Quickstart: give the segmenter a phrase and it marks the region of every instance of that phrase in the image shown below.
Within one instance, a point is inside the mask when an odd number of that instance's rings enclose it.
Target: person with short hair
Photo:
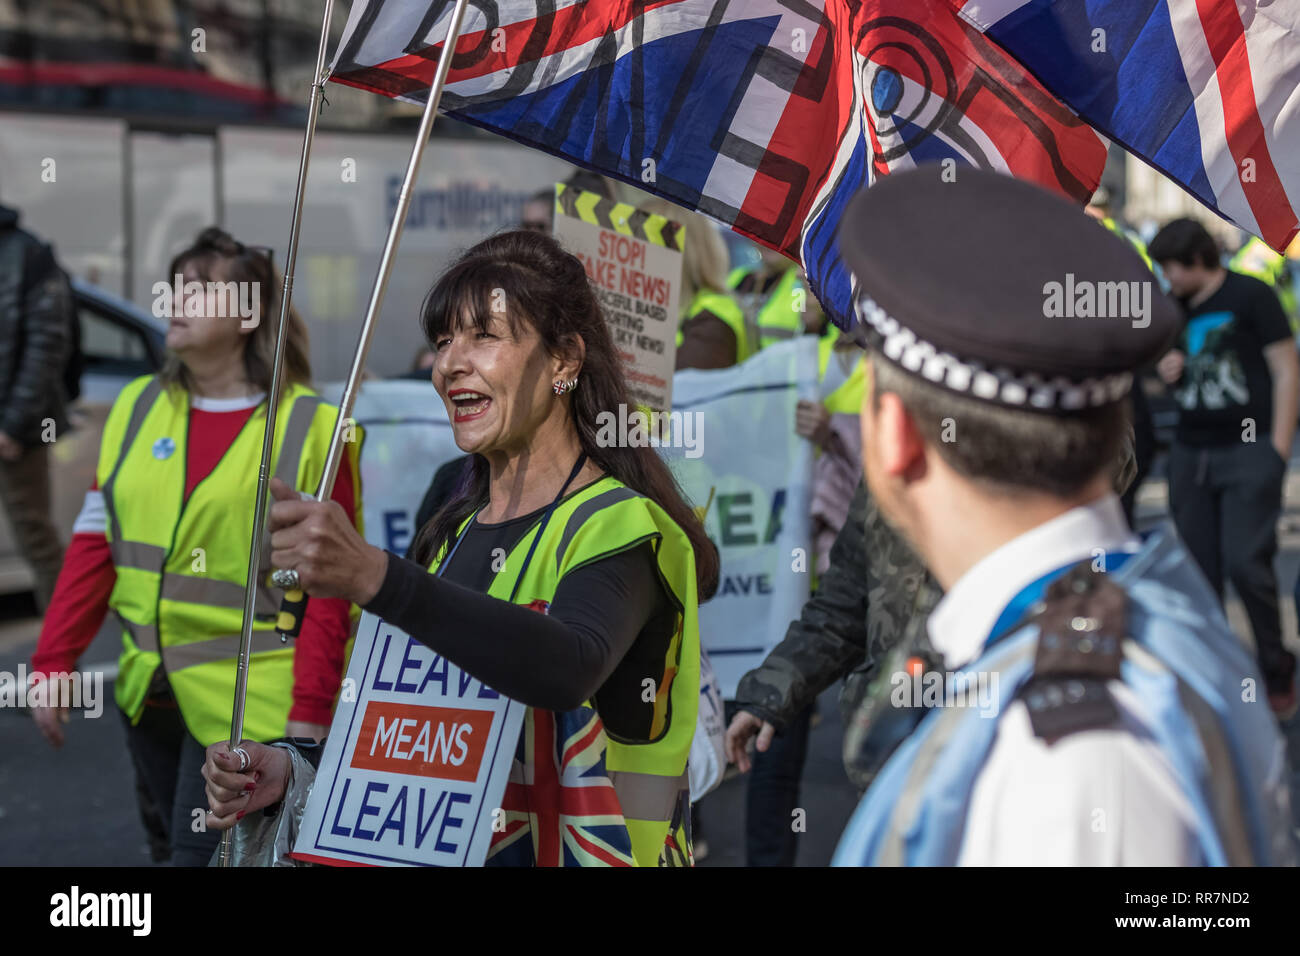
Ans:
[[[555,200],[555,194],[554,187],[537,191],[522,206],[519,228],[525,230],[548,234],[552,232]]]
[[[1157,370],[1179,404],[1179,419],[1168,460],[1170,508],[1178,531],[1221,601],[1225,580],[1232,582],[1249,620],[1270,704],[1283,720],[1296,712],[1295,656],[1282,645],[1278,585],[1273,563],[1277,550],[1276,528],[1282,509],[1284,485],[1300,403],[1300,360],[1286,315],[1274,291],[1261,280],[1223,268],[1215,239],[1196,220],[1182,219],[1169,223],[1153,238],[1148,252],[1160,265],[1185,315],[1177,346],[1160,359]]]
[[[1044,300],[1069,274],[1075,288],[1153,280],[1131,244],[1089,223],[1070,202],[1033,184],[977,169],[947,183],[933,165],[889,177],[856,196],[847,207],[838,242],[860,292],[857,310],[871,337],[872,385],[861,410],[864,471],[872,496],[946,591],[926,624],[927,643],[886,665],[873,717],[910,724],[863,797],[835,853],[835,865],[1276,865],[1294,860],[1284,742],[1267,706],[1240,691],[1257,674],[1248,653],[1227,627],[1215,596],[1174,532],[1164,527],[1142,540],[1131,533],[1112,485],[1112,468],[1125,440],[1127,395],[1135,371],[1164,351],[1178,330],[1176,305],[1156,295],[1143,316],[1061,314]]]

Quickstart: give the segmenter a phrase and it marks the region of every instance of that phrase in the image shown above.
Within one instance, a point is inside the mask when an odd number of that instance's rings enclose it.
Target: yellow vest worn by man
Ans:
[[[229,736],[256,490],[267,407],[265,401],[255,410],[215,467],[184,501],[190,397],[183,387],[164,388],[157,376],[144,376],[129,383],[117,398],[105,425],[97,471],[108,517],[107,533],[117,578],[108,603],[125,631],[114,697],[133,723],[139,721],[154,672],[162,664],[189,732],[205,747]],[[282,644],[273,626],[284,591],[270,586],[270,534],[266,534],[255,611],[244,729],[245,737],[263,742],[283,736],[292,701],[293,645]],[[302,385],[289,386],[277,413],[271,473],[296,488],[316,493],[338,409]],[[362,528],[358,458],[362,431],[358,428],[343,455],[357,493],[356,526]],[[351,616],[354,627],[360,611],[353,605]]]

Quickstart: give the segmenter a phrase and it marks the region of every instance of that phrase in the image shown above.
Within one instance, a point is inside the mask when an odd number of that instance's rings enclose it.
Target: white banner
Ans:
[[[724,698],[733,699],[740,676],[757,665],[780,640],[809,597],[812,566],[810,526],[812,445],[794,432],[795,407],[799,398],[817,398],[818,378],[816,337],[803,336],[766,348],[739,366],[715,371],[683,370],[674,377],[674,414],[691,415],[695,448],[665,447],[661,449],[692,504],[700,508],[710,501],[704,524],[720,551],[722,577],[717,595],[700,609],[701,641],[710,656]]]
[[[526,707],[498,694],[425,646],[368,612],[361,619],[345,687],[354,692],[342,695],[300,826],[293,856],[308,861],[337,865],[482,866],[493,835]]]

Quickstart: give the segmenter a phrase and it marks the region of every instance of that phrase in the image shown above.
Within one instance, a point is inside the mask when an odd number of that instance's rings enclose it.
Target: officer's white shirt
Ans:
[[[1108,682],[1121,717],[1118,727],[1070,733],[1050,745],[1033,734],[1025,704],[1017,699],[1001,717],[992,750],[975,783],[958,861],[960,865],[1189,865],[1199,863],[1192,809],[1176,782],[1172,768],[1150,734],[1141,701],[1119,681]],[[1063,565],[1095,557],[1094,549],[1135,551],[1141,542],[1129,531],[1117,496],[1109,495],[1089,505],[1076,508],[1016,538],[986,556],[957,581],[940,602],[927,623],[931,641],[950,669],[975,659],[1002,611],[1025,586]]]

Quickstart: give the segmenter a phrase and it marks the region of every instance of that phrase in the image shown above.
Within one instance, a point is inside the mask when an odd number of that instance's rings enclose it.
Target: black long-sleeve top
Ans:
[[[484,594],[498,570],[512,581],[521,570],[500,564],[544,511],[540,510],[499,524],[472,523],[441,577],[390,551],[382,588],[364,608],[404,631],[500,693],[531,706],[563,711],[594,697],[607,730],[625,739],[645,739],[650,726],[654,703],[641,700],[644,678],[661,679],[667,645],[673,635],[676,611],[663,586],[650,542],[581,567],[562,578],[546,614]],[[539,551],[532,560],[547,559]]]

